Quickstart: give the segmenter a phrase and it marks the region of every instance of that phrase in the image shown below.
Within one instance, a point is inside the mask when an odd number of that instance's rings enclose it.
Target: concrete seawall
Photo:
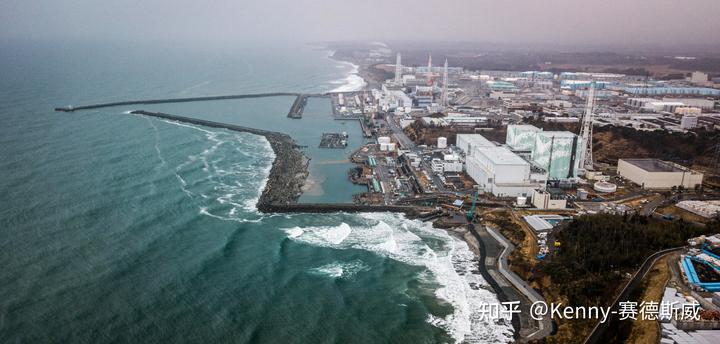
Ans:
[[[422,219],[426,217],[432,217],[434,213],[432,208],[421,208],[413,206],[381,205],[363,205],[348,203],[296,203],[294,204],[266,204],[258,205],[258,209],[264,212],[291,213],[291,212],[312,213],[339,212],[357,213],[360,212],[388,212],[403,213],[412,218],[418,218]]]
[[[307,100],[308,96],[303,94],[299,94],[293,104],[292,104],[287,116],[289,118],[297,119],[301,119],[302,118],[302,114],[307,103]]]
[[[135,105],[190,102],[223,100],[270,97],[284,96],[307,97],[326,97],[328,94],[303,94],[291,92],[273,92],[271,93],[241,94],[235,95],[227,95],[180,98],[154,99],[142,100],[134,100],[102,103],[78,106],[70,107],[55,107],[55,111],[71,112],[77,110],[84,110],[118,106]]]
[[[302,187],[309,173],[308,168],[309,159],[299,150],[298,146],[290,136],[282,133],[247,127],[216,122],[164,113],[138,110],[131,113],[210,127],[249,133],[264,136],[271,145],[276,157],[273,162],[266,186],[259,199],[257,207],[262,211],[268,211],[270,205],[279,206],[295,203],[302,193]]]

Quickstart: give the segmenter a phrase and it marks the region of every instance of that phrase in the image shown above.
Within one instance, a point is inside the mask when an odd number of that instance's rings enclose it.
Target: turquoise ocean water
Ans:
[[[301,121],[285,118],[293,98],[284,97],[112,108],[64,113],[52,112],[52,107],[118,100],[282,91],[319,92],[353,86],[352,65],[327,59],[328,52],[305,45],[279,47],[259,44],[233,47],[134,46],[117,44],[33,44],[4,41],[0,56],[0,289],[0,342],[42,343],[206,343],[369,343],[508,342],[511,327],[479,319],[478,304],[498,301],[475,270],[477,264],[464,242],[428,225],[391,214],[319,214],[266,215],[256,212],[255,205],[274,155],[263,137],[126,114],[133,109],[160,111],[286,132],[309,149],[312,185],[300,199],[309,202],[346,202],[363,189],[346,182],[347,154],[363,143],[357,122],[331,121],[329,100],[312,98]],[[348,131],[351,145],[346,151],[316,149],[322,131]]]

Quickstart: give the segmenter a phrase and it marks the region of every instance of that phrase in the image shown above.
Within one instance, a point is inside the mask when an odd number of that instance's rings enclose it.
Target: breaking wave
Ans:
[[[155,149],[162,168],[172,168],[180,187],[185,194],[198,202],[199,214],[229,221],[244,222],[257,222],[262,218],[257,210],[256,204],[267,183],[269,174],[275,155],[268,141],[262,136],[220,129],[209,129],[194,125],[167,120],[149,119],[155,133]],[[163,142],[155,121],[177,126],[199,132],[203,137],[203,149],[198,153],[187,155],[184,161],[173,162],[162,153]]]
[[[284,229],[289,239],[311,245],[339,249],[362,249],[410,265],[424,267],[440,286],[435,292],[436,297],[452,305],[454,312],[443,318],[431,316],[428,322],[447,331],[457,342],[494,342],[503,343],[512,341],[512,328],[508,323],[497,323],[484,319],[479,312],[483,304],[498,303],[496,296],[487,289],[487,284],[477,272],[477,259],[465,242],[448,234],[446,231],[433,228],[431,224],[415,220],[409,220],[400,215],[385,213],[369,213],[357,215],[360,224],[353,225],[343,222],[334,226],[309,226],[288,228]],[[313,272],[327,275],[334,278],[338,278],[354,270],[340,262],[315,268]]]

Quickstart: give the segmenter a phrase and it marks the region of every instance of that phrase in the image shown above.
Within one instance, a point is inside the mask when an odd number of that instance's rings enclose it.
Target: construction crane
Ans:
[[[476,206],[478,195],[479,194],[478,191],[475,191],[475,194],[474,194],[471,206],[467,212],[467,215],[466,213],[468,223],[472,223],[473,221],[475,208]]]

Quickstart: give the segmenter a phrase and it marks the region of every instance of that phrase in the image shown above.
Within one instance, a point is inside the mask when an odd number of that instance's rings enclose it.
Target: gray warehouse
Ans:
[[[647,189],[670,189],[675,186],[682,186],[687,189],[691,189],[698,185],[702,184],[703,174],[680,165],[670,162],[654,159],[620,159],[618,162],[618,175],[631,181]]]

